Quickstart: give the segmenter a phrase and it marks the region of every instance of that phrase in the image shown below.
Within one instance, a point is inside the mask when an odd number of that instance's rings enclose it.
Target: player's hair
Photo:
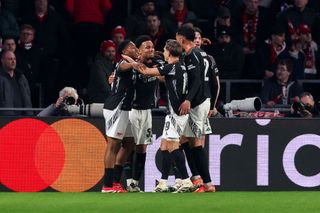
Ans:
[[[123,40],[125,41],[121,42],[117,50],[118,53],[121,54],[122,54],[124,50],[125,50],[127,46],[131,41],[129,40]]]
[[[202,30],[198,27],[194,27],[195,32],[201,33],[199,34],[202,35]]]
[[[185,25],[187,26],[183,26],[178,29],[177,34],[178,35],[180,35],[186,38],[187,40],[192,41],[194,40],[195,36],[195,31],[192,27]]]
[[[172,39],[168,39],[166,42],[165,49],[167,49],[172,56],[176,57],[180,57],[183,51],[181,46],[176,40]]]
[[[143,42],[148,41],[152,41],[151,37],[148,35],[141,35],[135,40],[135,44],[137,48],[141,48],[139,47],[141,46]]]

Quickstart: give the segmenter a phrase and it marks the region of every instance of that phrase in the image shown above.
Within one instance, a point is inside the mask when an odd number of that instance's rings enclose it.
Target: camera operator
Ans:
[[[71,115],[67,110],[66,106],[69,105],[73,105],[77,103],[78,101],[78,96],[77,90],[71,87],[64,87],[59,93],[59,97],[56,102],[50,105],[41,111],[37,116],[71,116]]]
[[[311,93],[307,92],[305,92],[300,95],[300,102],[296,102],[292,104],[291,109],[291,117],[303,117],[308,118],[315,117],[319,117],[319,103],[316,103]]]

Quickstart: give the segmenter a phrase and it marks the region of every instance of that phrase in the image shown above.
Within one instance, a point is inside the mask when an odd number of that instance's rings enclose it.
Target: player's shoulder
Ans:
[[[193,48],[191,52],[192,57],[196,58],[198,61],[202,58],[204,58],[208,57],[208,55],[205,51],[200,48]]]

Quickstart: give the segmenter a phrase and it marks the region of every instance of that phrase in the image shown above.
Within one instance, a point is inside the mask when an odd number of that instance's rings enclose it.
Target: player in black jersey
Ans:
[[[178,29],[176,36],[177,41],[180,43],[185,52],[184,60],[187,68],[188,76],[188,94],[185,101],[180,105],[180,114],[189,114],[189,118],[183,134],[186,139],[182,138],[183,141],[187,140],[189,143],[196,167],[200,174],[204,183],[203,187],[199,188],[198,192],[214,192],[215,188],[211,181],[208,166],[208,162],[206,158],[205,152],[202,146],[201,138],[204,133],[204,126],[208,115],[213,108],[210,108],[211,102],[210,103],[211,94],[209,84],[210,80],[213,76],[210,73],[210,59],[208,55],[194,44],[195,32],[193,28],[186,26],[184,26]]]
[[[188,115],[180,115],[180,106],[185,99],[187,92],[188,77],[184,63],[180,59],[182,52],[182,48],[176,40],[169,39],[166,43],[164,50],[164,58],[169,63],[158,68],[148,68],[145,66],[140,65],[137,70],[146,75],[153,76],[164,76],[168,93],[169,107],[170,114],[166,116],[162,137],[161,150],[163,155],[171,153],[170,155],[179,171],[181,173],[182,185],[177,192],[187,192],[193,190],[193,185],[188,175],[182,150],[179,147],[179,140],[188,119]],[[162,177],[155,189],[156,192],[163,192],[168,191],[167,181],[171,164],[164,162],[162,170]]]
[[[126,192],[120,184],[114,184],[114,169],[116,160],[116,156],[122,140],[127,137],[132,137],[131,129],[128,119],[132,104],[134,93],[134,76],[132,70],[132,65],[124,60],[120,60],[116,66],[115,71],[115,78],[112,84],[112,89],[111,87],[112,94],[106,99],[103,112],[105,120],[107,140],[108,144],[105,156],[105,167],[104,184],[101,192]],[[136,59],[138,58],[138,50],[133,42],[126,40],[119,45],[118,52]]]
[[[220,88],[219,72],[216,64],[214,59],[211,55],[207,55],[210,57],[208,58],[209,66],[208,75],[210,76],[209,81],[206,81],[207,87],[211,89],[211,104],[212,106],[209,114],[208,117],[214,116],[218,113],[217,112],[216,108],[215,108],[218,96],[219,96]],[[195,165],[194,159],[189,145],[187,141],[182,141],[181,139],[181,146],[185,153],[188,164],[192,175],[191,179],[194,185],[202,188],[197,191],[203,190],[203,183],[202,179]],[[194,42],[197,48],[201,48],[202,43],[208,44],[212,43],[207,39],[203,40],[202,36],[201,35],[202,33],[200,29],[195,27],[194,29],[195,31],[195,37]],[[205,135],[213,133],[211,128],[209,119],[207,118],[206,122],[204,126],[204,133],[201,140],[202,140],[202,145],[204,148],[205,142]]]
[[[130,192],[136,192],[140,191],[139,185],[139,181],[145,165],[147,145],[152,144],[152,119],[151,110],[155,105],[155,91],[157,84],[157,78],[155,77],[146,76],[140,73],[135,72],[134,97],[132,106],[132,110],[129,112],[129,119],[131,124],[131,128],[134,139],[136,145],[133,159],[132,174],[132,179],[127,179],[127,190]],[[150,37],[146,35],[142,35],[137,38],[135,42],[140,54],[139,58],[139,62],[144,64],[148,67],[155,67],[160,65],[155,59],[155,51],[153,43]]]

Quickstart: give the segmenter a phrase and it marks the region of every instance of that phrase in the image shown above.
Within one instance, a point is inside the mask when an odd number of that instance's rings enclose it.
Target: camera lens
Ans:
[[[66,98],[65,96],[64,102],[65,104],[70,105],[74,105],[76,102],[75,98],[74,98],[71,96],[67,96]]]

